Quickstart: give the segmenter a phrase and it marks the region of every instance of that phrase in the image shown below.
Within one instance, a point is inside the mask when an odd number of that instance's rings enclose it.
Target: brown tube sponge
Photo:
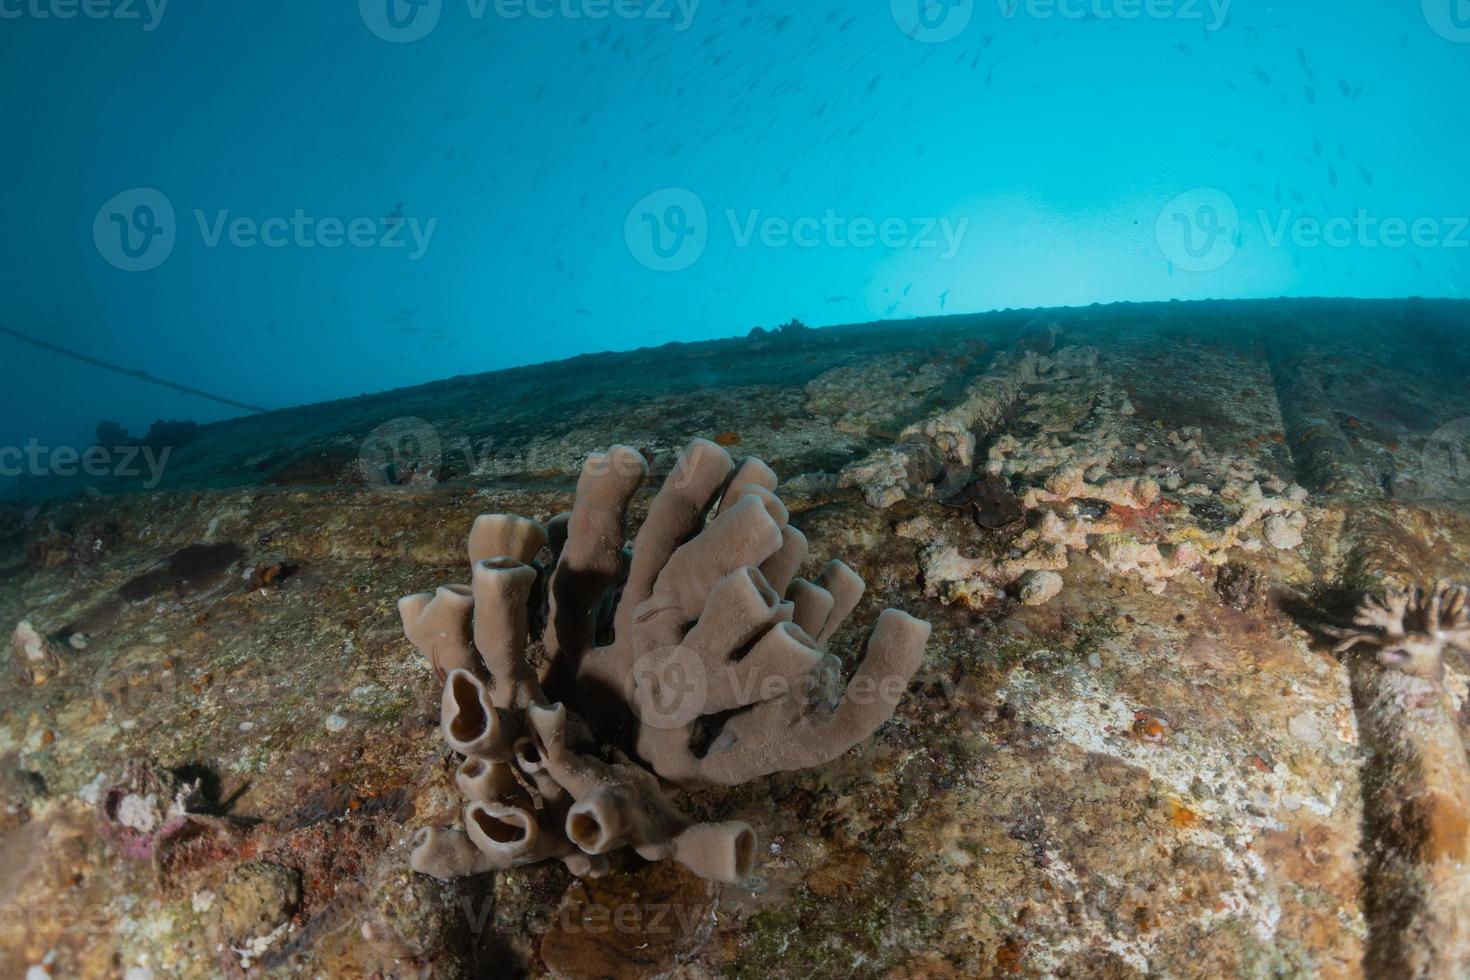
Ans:
[[[738,882],[750,873],[758,847],[753,829],[740,821],[695,824],[672,803],[661,783],[734,785],[776,772],[824,764],[871,736],[892,714],[922,658],[930,626],[896,610],[883,611],[846,683],[843,660],[827,648],[861,601],[865,584],[848,565],[832,560],[813,581],[796,577],[810,549],[776,492],[777,476],[759,459],[735,464],[719,445],[696,439],[672,468],[630,547],[626,529],[629,506],[649,473],[642,455],[621,445],[590,458],[582,470],[572,510],[542,525],[506,514],[480,517],[470,533],[471,584],[407,598],[400,604],[406,632],[443,677],[442,728],[447,745],[465,758],[455,781],[466,801],[463,830],[423,835],[412,857],[415,869],[444,878],[559,857],[577,875],[607,871],[609,855],[627,846],[647,860],[675,860],[712,881]],[[539,670],[527,655],[533,627],[545,621]]]
[[[398,607],[407,637],[427,658],[441,681],[445,680],[450,672],[459,669],[471,670],[476,668],[477,662],[471,636],[471,627],[475,601],[469,587],[460,585],[440,587],[435,593],[406,596],[400,600]]]
[[[501,711],[492,703],[489,692],[482,681],[468,670],[459,669],[452,672],[446,682],[441,699],[441,730],[449,747],[461,755],[505,762],[510,757],[519,730],[511,715]]]

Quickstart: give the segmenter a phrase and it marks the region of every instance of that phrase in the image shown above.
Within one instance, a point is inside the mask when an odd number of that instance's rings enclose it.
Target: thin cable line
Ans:
[[[21,341],[84,363],[185,394],[256,413],[264,413],[272,410],[237,401],[188,386],[153,377],[141,369],[129,369],[33,337],[0,325],[0,332]]]

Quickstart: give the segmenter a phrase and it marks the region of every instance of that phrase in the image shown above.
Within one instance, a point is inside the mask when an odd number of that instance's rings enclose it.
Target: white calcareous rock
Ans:
[[[1263,531],[1267,543],[1278,550],[1292,550],[1303,544],[1303,537],[1297,522],[1285,515],[1274,515],[1264,520]]]
[[[1059,594],[1063,587],[1063,579],[1059,573],[1052,571],[1033,571],[1025,574],[1020,581],[1020,599],[1025,605],[1032,606],[1043,605]]]

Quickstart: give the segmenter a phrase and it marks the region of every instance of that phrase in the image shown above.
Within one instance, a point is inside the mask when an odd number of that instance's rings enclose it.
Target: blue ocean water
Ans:
[[[0,444],[90,444],[99,420],[141,433],[156,419],[220,420],[254,407],[277,408],[595,351],[735,335],[797,318],[813,326],[1006,308],[1192,298],[1464,296],[1470,288],[1470,129],[1463,124],[1463,87],[1470,74],[1470,4],[1457,0],[1264,3],[1259,0],[883,0],[862,4],[692,0],[368,0],[334,3],[183,4],[156,0],[0,0],[0,76],[5,84],[0,200],[8,232],[0,242],[1,327],[101,362],[95,365],[1,334]],[[160,387],[164,378],[238,405]]]

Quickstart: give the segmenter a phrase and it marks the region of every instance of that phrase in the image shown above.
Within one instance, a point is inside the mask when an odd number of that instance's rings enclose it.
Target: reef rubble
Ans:
[[[201,428],[173,453],[159,488],[62,480],[18,488],[28,499],[0,511],[0,617],[12,633],[12,667],[0,685],[0,975],[43,977],[474,976],[490,972],[549,977],[1452,976],[1466,972],[1469,672],[1458,648],[1460,594],[1431,583],[1464,581],[1470,557],[1466,303],[1294,301],[1112,306],[836,328],[583,358]],[[662,487],[695,434],[770,467],[750,492],[784,544],[799,532],[809,549],[789,572],[838,596],[816,555],[839,557],[866,586],[841,629],[792,620],[850,676],[866,625],[894,607],[934,625],[916,671],[867,736],[798,766],[738,766],[737,779],[688,771],[688,753],[642,750],[629,699],[562,698],[565,715],[521,703],[510,712],[555,749],[558,717],[607,728],[573,753],[597,769],[635,762],[652,799],[677,800],[677,819],[651,836],[666,842],[688,827],[749,827],[758,850],[738,884],[626,846],[606,854],[608,875],[549,860],[443,880],[411,870],[425,828],[463,828],[468,796],[487,796],[502,769],[469,767],[445,739],[444,705],[495,704],[503,693],[461,645],[440,645],[412,623],[463,621],[467,541],[550,567],[551,544],[591,455],[620,442],[647,464],[627,485],[627,526],[646,528]],[[544,630],[583,651],[615,645],[635,607],[602,590],[590,637],[555,625],[553,583],[526,603],[526,658],[550,672]],[[534,557],[482,522],[479,515],[520,514],[549,533]],[[1435,640],[1429,653],[1391,637],[1397,598],[1418,586],[1400,625]],[[669,729],[702,739],[726,718],[719,713]],[[616,581],[627,575],[620,538],[599,567]]]

